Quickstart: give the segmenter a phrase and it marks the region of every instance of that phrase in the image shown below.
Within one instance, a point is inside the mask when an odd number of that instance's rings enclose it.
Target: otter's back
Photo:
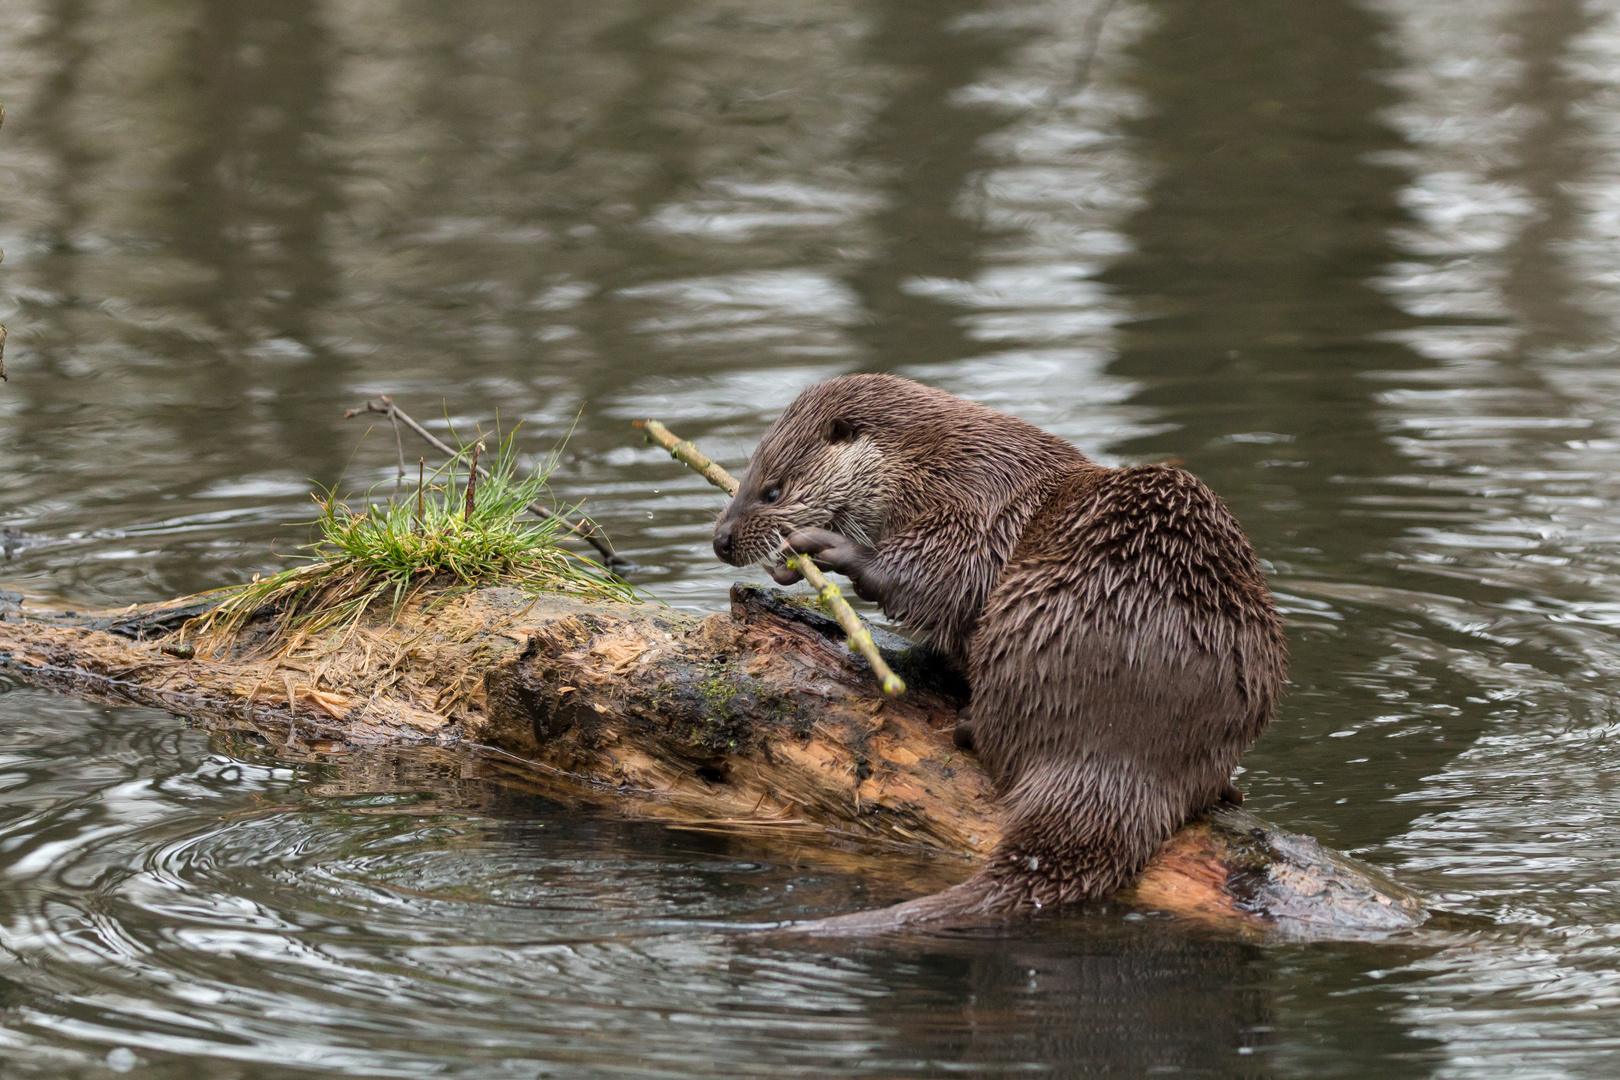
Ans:
[[[1066,761],[1092,771],[1098,784],[1111,785],[1128,775],[1146,782],[1161,813],[1180,818],[1212,802],[1242,753],[1267,722],[1280,689],[1286,660],[1280,625],[1254,551],[1224,503],[1189,472],[1162,466],[1111,469],[1088,466],[1069,473],[1031,521],[985,608],[972,645],[973,719],[978,752],[1004,792],[1015,787],[1028,765]]]

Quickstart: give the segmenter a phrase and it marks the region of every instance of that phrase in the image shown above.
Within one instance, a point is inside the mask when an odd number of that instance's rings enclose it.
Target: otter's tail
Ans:
[[[910,928],[940,928],[989,924],[1014,915],[1105,896],[1130,883],[1177,827],[1191,816],[1190,809],[1167,804],[1163,786],[1090,761],[1052,762],[1029,769],[1007,796],[1007,830],[983,867],[967,881],[946,890],[887,908],[819,920],[791,928],[800,932],[827,935],[858,935]]]

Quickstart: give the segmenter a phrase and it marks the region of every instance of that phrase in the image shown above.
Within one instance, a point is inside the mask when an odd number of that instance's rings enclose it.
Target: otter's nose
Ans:
[[[716,554],[721,560],[730,563],[734,547],[731,527],[729,523],[717,526],[713,539],[713,548]]]

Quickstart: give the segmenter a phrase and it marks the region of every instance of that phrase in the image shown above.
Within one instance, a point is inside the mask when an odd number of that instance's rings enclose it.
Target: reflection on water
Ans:
[[[0,522],[32,533],[3,576],[90,605],[156,599],[250,577],[304,540],[310,483],[364,486],[393,477],[393,440],[341,411],[380,390],[442,428],[515,423],[535,455],[569,436],[558,494],[584,503],[670,603],[719,609],[733,574],[707,552],[714,492],[629,436],[628,420],[655,414],[732,464],[805,384],[849,370],[896,370],[1030,418],[1110,463],[1179,458],[1223,492],[1271,565],[1290,618],[1294,689],[1243,778],[1259,813],[1367,857],[1498,930],[1398,944],[1311,947],[1212,940],[1101,910],[1011,936],[817,948],[734,932],[762,921],[855,908],[894,886],[806,858],[566,808],[404,753],[319,768],[267,761],[145,710],[90,708],[28,691],[0,698],[0,1055],[18,1075],[983,1075],[1040,1069],[1063,1075],[1363,1076],[1606,1075],[1616,1042],[1620,789],[1611,755],[1620,624],[1620,366],[1620,5],[1610,0],[901,0],[500,2],[0,0],[7,123],[0,135],[0,302],[13,378],[0,392]]]

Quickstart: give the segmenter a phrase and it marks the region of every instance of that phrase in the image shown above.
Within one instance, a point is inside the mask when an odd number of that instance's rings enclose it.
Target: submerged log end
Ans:
[[[1134,884],[1114,897],[1132,907],[1169,912],[1217,924],[1273,930],[1294,936],[1344,936],[1379,935],[1422,927],[1431,913],[1420,897],[1373,869],[1321,845],[1316,839],[1282,830],[1239,808],[1224,808],[1184,827],[1163,846]]]

